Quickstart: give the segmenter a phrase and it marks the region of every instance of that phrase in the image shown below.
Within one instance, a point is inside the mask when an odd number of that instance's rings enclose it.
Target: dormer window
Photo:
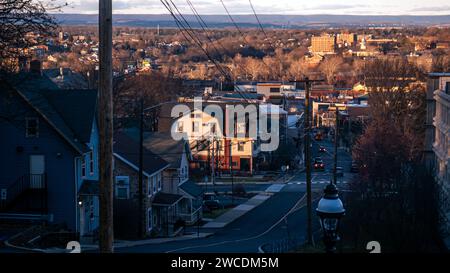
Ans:
[[[25,122],[27,123],[25,124],[26,130],[26,137],[28,138],[39,137],[39,122],[38,118],[26,118]]]

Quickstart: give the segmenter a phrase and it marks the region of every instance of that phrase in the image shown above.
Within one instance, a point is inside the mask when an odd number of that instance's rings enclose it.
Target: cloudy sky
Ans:
[[[256,10],[259,14],[337,14],[368,15],[450,15],[450,2],[447,0],[370,0],[363,1],[359,0],[317,0],[313,1],[297,0],[252,0]],[[159,0],[113,0],[113,12],[119,14],[156,14],[167,13],[164,7]],[[63,13],[83,13],[88,14],[97,13],[98,7],[98,0],[68,0],[69,6],[63,9]],[[200,14],[224,14],[225,12],[219,0],[191,0]],[[249,14],[251,11],[248,0],[223,0],[232,14]],[[183,11],[190,13],[186,0],[173,0],[176,5]]]

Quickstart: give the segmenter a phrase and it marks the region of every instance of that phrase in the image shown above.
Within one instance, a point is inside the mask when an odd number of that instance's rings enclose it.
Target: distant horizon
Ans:
[[[393,17],[397,16],[408,17],[441,17],[450,16],[450,12],[447,14],[437,14],[439,15],[433,14],[390,14],[386,15],[378,14],[334,14],[325,13],[305,14],[291,14],[275,13],[267,14],[263,13],[259,13],[258,16],[290,16],[288,17],[295,16],[339,16],[362,17]],[[171,16],[170,14],[164,13],[114,13],[113,11],[113,15],[144,15],[167,16]],[[57,13],[49,13],[52,15],[98,15],[98,13],[74,13],[61,12]],[[243,13],[241,14],[233,14],[232,17],[247,16],[255,16],[251,13]],[[225,14],[216,13],[218,14],[198,14],[201,16],[229,16]],[[185,16],[194,16],[193,14],[187,13],[181,13]]]

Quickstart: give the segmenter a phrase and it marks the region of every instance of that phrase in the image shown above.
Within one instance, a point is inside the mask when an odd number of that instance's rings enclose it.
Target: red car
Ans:
[[[313,165],[315,170],[322,171],[324,171],[325,167],[325,166],[322,160],[320,159],[315,159],[314,163]]]

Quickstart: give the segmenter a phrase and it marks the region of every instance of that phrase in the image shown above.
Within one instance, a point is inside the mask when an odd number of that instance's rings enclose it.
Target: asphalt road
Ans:
[[[253,253],[258,252],[258,248],[263,245],[277,245],[282,241],[290,241],[303,242],[306,235],[306,220],[307,214],[306,207],[299,204],[304,203],[306,184],[305,172],[294,175],[281,190],[262,204],[235,221],[221,229],[216,230],[212,237],[172,242],[116,249],[117,252],[162,253],[166,252],[185,253]],[[327,140],[319,142],[313,142],[313,156],[321,156],[325,164],[325,172],[313,172],[312,183],[314,191],[321,191],[331,179],[333,164],[333,144]],[[338,166],[344,167],[344,177],[338,179],[338,187],[343,189],[352,176],[350,172],[351,156],[341,148],[338,152]],[[313,230],[317,232],[319,228],[319,222],[313,210]],[[318,152],[319,145],[326,148],[328,152],[322,153]],[[263,191],[268,185],[260,185],[253,189]],[[228,186],[220,186],[225,192]],[[317,200],[314,201],[313,208],[317,207]]]

